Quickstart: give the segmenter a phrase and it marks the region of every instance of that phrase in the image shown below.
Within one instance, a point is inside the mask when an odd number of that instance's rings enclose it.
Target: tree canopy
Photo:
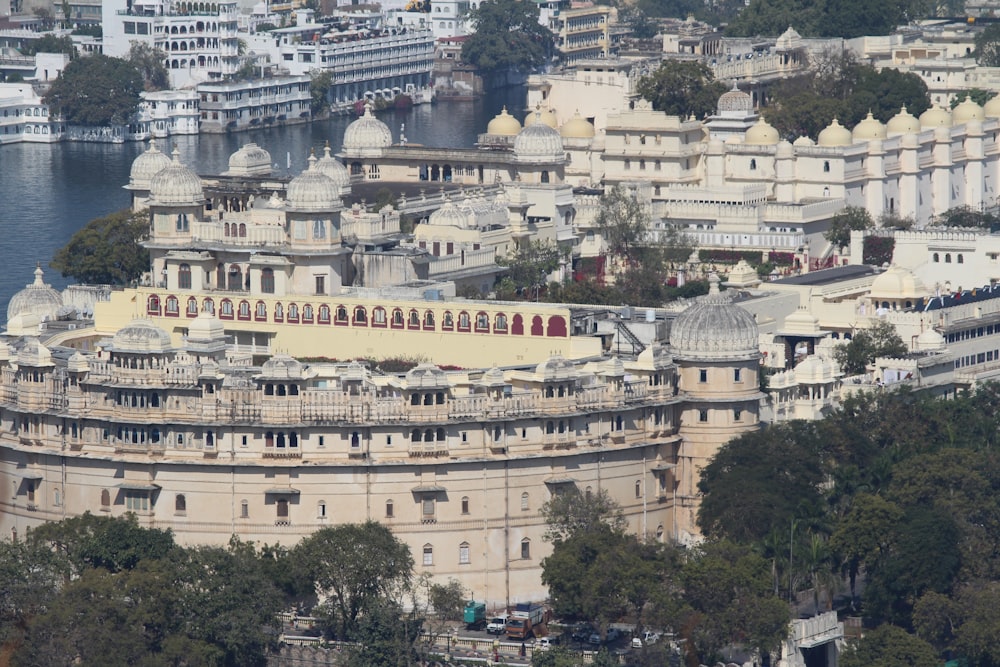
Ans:
[[[981,31],[976,34],[974,43],[975,47],[973,55],[978,65],[986,67],[995,67],[1000,66],[1000,24],[990,23]]]
[[[856,331],[851,340],[838,346],[835,351],[835,357],[844,373],[850,375],[857,375],[865,373],[868,365],[872,364],[877,357],[898,357],[907,355],[908,348],[897,332],[894,325],[884,320],[879,320],[869,328]]]
[[[848,206],[833,217],[828,230],[824,233],[824,237],[837,249],[850,246],[850,236],[852,231],[863,231],[874,227],[874,222],[869,212],[865,208]]]
[[[51,265],[65,277],[72,277],[83,283],[125,285],[136,280],[149,269],[149,254],[140,242],[147,237],[149,226],[148,213],[123,210],[91,221],[71,238],[69,242],[55,253]]]
[[[515,0],[483,0],[476,9],[471,10],[469,16],[475,32],[468,37],[462,48],[462,60],[477,67],[485,78],[491,78],[509,71],[520,72],[530,72],[542,66],[548,59],[552,51],[554,38],[551,32],[538,22],[539,9],[537,4]]]
[[[62,115],[69,124],[87,126],[109,126],[126,124],[137,110],[140,99],[139,93],[143,90],[143,78],[136,66],[124,60],[98,54],[71,61],[52,84],[44,99],[54,113]]]
[[[168,59],[166,53],[160,49],[139,41],[132,41],[126,60],[135,67],[142,77],[145,90],[150,91],[164,90],[170,87],[169,74],[164,62]]]
[[[868,35],[886,35],[891,33],[900,25],[932,13],[933,7],[924,0],[896,0],[880,3],[868,3],[858,0],[811,2],[807,0],[751,0],[744,10],[738,14],[726,28],[727,35],[748,37],[761,36],[779,36],[791,25],[804,37],[827,37],[850,38]]]
[[[662,61],[658,69],[639,80],[638,91],[641,96],[652,103],[654,109],[670,115],[679,116],[683,118],[693,114],[698,119],[715,111],[720,96],[728,90],[724,83],[714,80],[714,76],[706,64],[699,62],[667,59]]]

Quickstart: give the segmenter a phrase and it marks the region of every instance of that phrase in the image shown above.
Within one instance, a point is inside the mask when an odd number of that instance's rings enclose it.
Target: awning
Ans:
[[[140,482],[124,482],[117,485],[118,489],[135,491],[152,492],[158,491],[161,487],[159,485],[148,483],[145,484]]]
[[[563,477],[553,477],[548,479],[543,482],[547,485],[555,485],[574,484],[578,481],[574,478],[565,476]]]
[[[300,490],[290,487],[273,487],[265,490],[265,495],[296,495],[300,494]]]
[[[441,493],[447,491],[444,487],[437,485],[425,485],[423,486],[419,486],[413,487],[411,491],[414,493]]]
[[[26,472],[21,475],[21,480],[32,481],[41,481],[45,478],[40,473],[34,472]]]
[[[651,467],[651,471],[656,472],[662,472],[672,470],[676,468],[677,464],[662,462]]]

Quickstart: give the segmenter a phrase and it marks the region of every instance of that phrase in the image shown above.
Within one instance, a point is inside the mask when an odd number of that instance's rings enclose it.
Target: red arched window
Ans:
[[[515,314],[512,319],[511,330],[512,335],[524,335],[524,327],[523,318],[521,314]]]
[[[329,306],[324,304],[319,307],[318,312],[318,322],[322,324],[330,324],[330,310]]]
[[[156,295],[149,295],[147,302],[147,310],[148,314],[153,315],[160,315],[160,298]]]

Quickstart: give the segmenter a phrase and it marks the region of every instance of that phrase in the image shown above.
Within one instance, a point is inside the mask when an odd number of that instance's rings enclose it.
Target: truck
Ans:
[[[481,630],[486,624],[486,607],[485,603],[472,600],[466,602],[463,613],[463,620],[468,630]]]
[[[499,635],[504,633],[506,630],[506,626],[508,618],[508,614],[505,612],[491,618],[486,628],[487,633]]]
[[[506,632],[509,639],[523,641],[533,636],[547,634],[544,627],[548,619],[548,613],[544,605],[529,603],[519,603],[507,621]]]

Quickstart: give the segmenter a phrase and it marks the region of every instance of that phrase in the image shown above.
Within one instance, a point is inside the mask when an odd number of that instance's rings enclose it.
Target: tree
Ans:
[[[976,60],[978,65],[986,67],[995,67],[1000,66],[1000,24],[991,23],[976,35],[974,41],[975,47],[973,55]]]
[[[301,541],[295,548],[295,557],[308,565],[310,574],[318,590],[329,596],[321,611],[328,617],[338,639],[354,639],[358,630],[359,619],[366,610],[374,609],[386,599],[395,601],[409,587],[412,579],[413,559],[407,545],[396,538],[387,527],[373,521],[360,524],[346,524],[321,529]]]
[[[454,579],[450,579],[446,584],[431,583],[428,589],[428,601],[431,607],[440,619],[461,620],[465,601],[465,590],[461,583]]]
[[[559,268],[563,253],[553,242],[533,240],[528,243],[519,245],[509,256],[496,259],[497,263],[507,268],[507,273],[498,286],[498,291],[506,298],[521,295],[530,297],[537,296],[537,290],[546,285],[548,276]]]
[[[870,667],[874,665],[881,667],[938,667],[941,663],[930,644],[898,627],[890,625],[884,625],[866,633],[860,640],[850,644],[840,657],[840,666],[845,667]]]
[[[911,18],[924,15],[927,10],[922,0],[904,0],[881,3],[867,3],[860,0],[848,0],[841,2],[811,3],[806,0],[753,0],[726,28],[727,35],[748,37],[761,36],[777,36],[793,25],[799,33],[807,37],[835,37],[852,38],[867,35],[888,35],[899,25],[908,23]]]
[[[310,109],[313,116],[318,116],[328,110],[329,99],[328,99],[329,91],[333,84],[333,77],[331,71],[324,69],[317,69],[312,71],[310,81],[310,92],[311,98],[310,105]]]
[[[839,249],[850,245],[850,231],[863,231],[874,227],[874,222],[870,214],[865,208],[849,206],[833,216],[829,228],[823,235],[835,248]]]
[[[530,72],[540,67],[546,62],[553,47],[553,34],[538,22],[539,10],[538,5],[514,0],[484,0],[477,8],[470,11],[469,17],[476,30],[464,43],[462,49],[462,60],[478,68],[484,78],[491,79],[507,72]]]
[[[68,243],[55,253],[51,265],[65,277],[72,277],[83,283],[99,284],[126,285],[140,278],[149,268],[149,254],[140,243],[147,237],[149,226],[148,213],[123,210],[91,221],[73,236]]]
[[[77,57],[77,51],[75,46],[71,37],[67,36],[60,37],[53,34],[49,33],[27,43],[22,51],[24,55],[31,56],[41,53],[60,53],[68,55],[72,58]]]
[[[842,565],[842,569],[849,576],[852,606],[856,597],[856,580],[863,566],[868,572],[874,572],[888,554],[891,530],[902,518],[903,512],[897,505],[879,496],[867,494],[859,494],[853,500],[853,506],[846,516],[839,522],[831,536],[830,545]]]
[[[546,541],[557,542],[568,539],[577,534],[600,531],[606,528],[617,534],[623,533],[627,524],[620,507],[610,496],[605,488],[593,493],[582,494],[576,487],[555,494],[542,506],[541,511],[547,525],[545,537]]]
[[[169,74],[164,63],[168,57],[165,52],[146,43],[133,41],[130,46],[129,52],[126,59],[142,76],[145,90],[150,91],[164,90],[170,87]]]
[[[986,211],[980,211],[974,208],[967,206],[962,206],[949,209],[936,218],[936,224],[952,227],[983,228],[991,228],[1000,223],[1000,219],[993,213]]]
[[[45,545],[34,542],[0,540],[0,592],[0,637],[0,648],[9,642],[13,645],[19,644],[30,620],[50,606],[59,593],[61,583],[68,573],[68,567],[63,558]]]
[[[137,110],[140,99],[139,94],[143,87],[142,77],[136,67],[127,61],[98,54],[71,61],[53,83],[44,99],[54,113],[63,116],[68,124],[88,126],[108,126],[127,124]]]
[[[608,248],[608,252],[623,262],[627,268],[635,259],[635,248],[648,240],[650,214],[640,201],[624,187],[619,185],[612,188],[601,196],[599,210],[595,220],[595,224]]]
[[[642,97],[651,102],[653,108],[669,115],[684,117],[692,115],[698,118],[714,112],[719,98],[727,89],[723,83],[714,80],[711,70],[703,62],[668,60],[663,61],[659,68],[639,81],[638,92]]]
[[[834,353],[835,358],[845,374],[850,375],[857,375],[865,373],[869,365],[873,363],[876,357],[900,357],[908,354],[908,348],[897,332],[893,324],[884,320],[877,320],[867,329],[862,329],[855,332],[851,340],[836,347]]]

